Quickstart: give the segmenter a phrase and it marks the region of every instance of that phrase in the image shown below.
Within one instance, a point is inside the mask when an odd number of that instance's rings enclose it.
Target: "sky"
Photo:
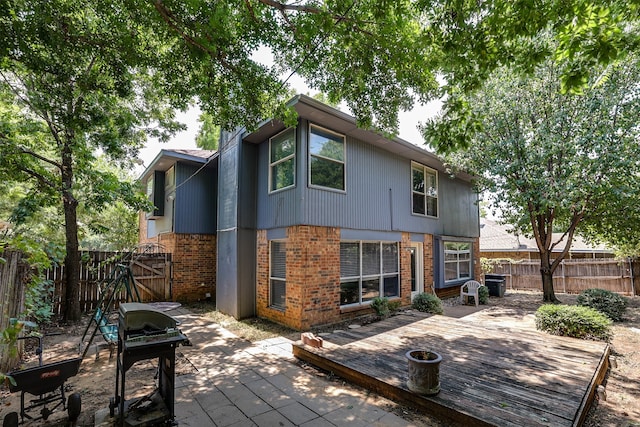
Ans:
[[[165,143],[150,139],[140,153],[140,158],[144,164],[141,171],[148,167],[162,149],[196,149],[195,138],[200,125],[198,121],[200,110],[196,107],[178,114],[177,119],[187,125],[187,130],[176,134],[169,142]],[[436,114],[440,109],[441,102],[435,101],[425,105],[416,105],[411,111],[399,113],[399,132],[398,137],[417,145],[423,145],[423,140],[417,128],[419,123]],[[288,81],[291,87],[295,89],[297,93],[313,95],[318,92],[309,88],[301,77],[294,74]],[[273,65],[272,55],[267,49],[261,48],[256,51],[251,58],[268,66]]]

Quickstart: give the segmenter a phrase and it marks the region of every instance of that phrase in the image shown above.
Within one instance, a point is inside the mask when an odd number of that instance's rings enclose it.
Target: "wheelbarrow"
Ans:
[[[38,352],[40,356],[40,366],[16,371],[7,374],[12,377],[16,384],[9,382],[10,393],[21,392],[21,404],[20,413],[21,421],[46,419],[61,405],[67,410],[70,422],[75,424],[81,412],[81,398],[79,393],[73,393],[65,400],[64,382],[78,373],[82,358],[75,358],[43,365],[41,356],[42,346],[40,337],[33,337],[39,340]],[[18,427],[18,415],[15,411],[4,416],[3,427]],[[39,416],[32,417],[28,412],[41,406]],[[29,406],[25,406],[25,397],[27,393],[35,397],[29,401]]]

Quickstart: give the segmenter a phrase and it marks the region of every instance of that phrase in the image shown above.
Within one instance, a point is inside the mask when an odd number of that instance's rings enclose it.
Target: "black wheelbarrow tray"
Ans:
[[[70,395],[68,401],[65,401],[64,382],[78,373],[82,358],[74,358],[22,370],[15,371],[8,374],[15,382],[15,386],[11,381],[9,386],[11,393],[21,391],[21,408],[20,415],[23,422],[25,418],[32,420],[42,419],[46,420],[60,404],[68,411],[70,422],[76,422],[81,410],[81,401],[79,392]],[[38,407],[42,407],[39,417],[30,417],[27,412]],[[26,392],[36,397],[30,401],[29,406],[25,407],[25,396]],[[17,426],[17,416],[15,412],[6,416],[4,421],[13,425],[13,421],[7,421],[8,416],[14,418]],[[55,403],[51,410],[46,406]]]

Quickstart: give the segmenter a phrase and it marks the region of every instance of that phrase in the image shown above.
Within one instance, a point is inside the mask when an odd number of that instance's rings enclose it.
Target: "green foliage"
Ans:
[[[628,59],[607,70],[609,77],[605,82],[585,88],[581,96],[562,94],[559,81],[561,72],[553,62],[545,62],[528,77],[514,76],[506,67],[490,78],[469,104],[476,113],[484,117],[482,130],[473,141],[473,147],[450,156],[447,162],[475,175],[476,189],[490,195],[494,206],[501,210],[505,222],[511,225],[518,234],[535,238],[539,245],[543,271],[548,272],[544,298],[554,299],[551,276],[569,249],[575,233],[598,237],[613,243],[640,239],[640,235],[632,231],[640,227],[640,164],[634,160],[640,157],[640,129],[637,125],[637,118],[640,114],[639,62],[632,54]],[[550,263],[548,255],[553,250],[561,252]],[[552,232],[558,231],[563,238],[553,238]]]
[[[220,126],[214,123],[212,116],[206,113],[202,113],[198,120],[201,124],[201,125],[196,136],[196,146],[202,149],[211,150],[218,150],[219,141],[221,134],[221,130]]]
[[[422,292],[415,297],[412,304],[412,307],[417,310],[423,312],[438,314],[443,314],[443,310],[442,301],[435,295],[426,292]]]
[[[40,276],[34,276],[28,286],[25,293],[25,317],[33,320],[39,324],[49,323],[53,314],[53,298],[54,284],[52,280],[47,280]]]
[[[371,307],[376,313],[379,317],[384,318],[388,317],[390,314],[389,302],[388,298],[384,297],[375,297],[371,303]]]
[[[612,322],[607,316],[592,308],[580,306],[572,306],[548,304],[542,306],[536,311],[535,318],[536,328],[554,335],[566,336],[585,339],[608,341],[612,338],[612,333],[611,328]]]
[[[489,274],[493,272],[495,267],[498,265],[500,265],[502,260],[498,259],[493,259],[481,257],[480,260],[482,273],[485,274]]]
[[[627,306],[627,299],[616,293],[607,290],[597,289],[588,289],[580,293],[577,298],[577,303],[578,305],[592,308],[604,314],[615,322],[617,321],[621,321]]]

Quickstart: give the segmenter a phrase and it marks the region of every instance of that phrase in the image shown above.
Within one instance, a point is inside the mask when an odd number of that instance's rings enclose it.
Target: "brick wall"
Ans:
[[[336,322],[340,319],[339,296],[340,263],[339,254],[340,232],[335,228],[307,226],[294,226],[287,229],[286,242],[286,307],[283,311],[269,307],[269,245],[265,230],[259,230],[257,237],[257,315],[299,330],[305,330],[316,325]]]
[[[140,227],[139,236],[140,244],[153,243],[162,245],[165,251],[172,254],[172,290],[173,300],[185,302],[205,299],[208,292],[215,299],[216,285],[216,255],[217,251],[215,235],[162,233],[152,238],[147,238],[147,222],[144,212],[140,212],[139,220]]]
[[[429,234],[424,234],[423,252],[424,288],[425,292],[433,293],[434,277],[434,273],[433,244],[434,240],[433,235]]]
[[[257,315],[299,330],[307,330],[313,327],[352,319],[374,311],[367,306],[340,310],[340,230],[335,228],[307,226],[295,226],[287,228],[286,237],[287,266],[286,271],[286,309],[282,310],[269,307],[269,243],[266,230],[258,230],[257,235],[257,293],[256,306]],[[410,233],[402,233],[399,249],[401,298],[403,307],[410,304],[411,286],[410,254],[407,249],[411,246]],[[433,278],[433,237],[425,234],[424,245],[424,274],[427,292],[431,289]]]

